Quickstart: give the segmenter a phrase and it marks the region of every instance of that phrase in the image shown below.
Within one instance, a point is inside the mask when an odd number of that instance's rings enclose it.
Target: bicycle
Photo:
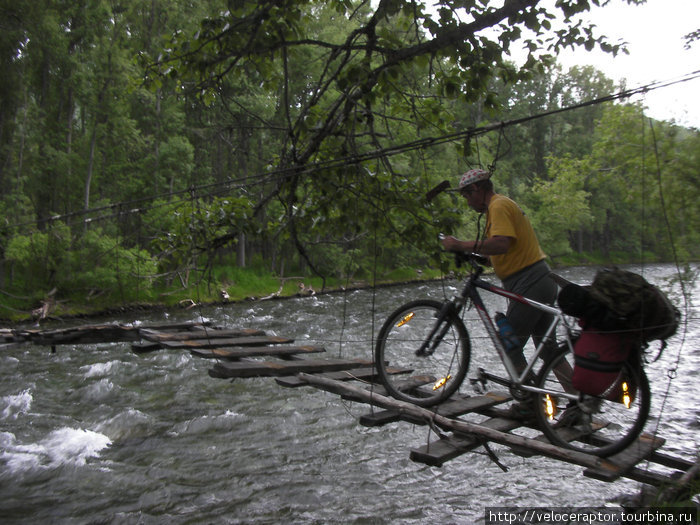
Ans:
[[[601,396],[594,396],[575,391],[570,380],[574,364],[574,348],[575,332],[565,314],[559,308],[534,301],[487,282],[481,277],[488,260],[477,254],[456,253],[457,265],[465,261],[470,268],[462,291],[451,300],[418,299],[407,303],[395,310],[381,327],[375,347],[375,361],[378,375],[388,394],[398,399],[427,407],[443,402],[459,390],[468,372],[471,353],[471,341],[462,316],[470,306],[474,307],[505,368],[508,377],[496,375],[480,368],[479,375],[470,382],[484,386],[489,381],[507,387],[514,399],[525,402],[531,401],[535,419],[539,427],[552,444],[603,457],[619,452],[631,444],[641,433],[649,414],[650,402],[650,386],[640,361],[628,360],[613,383]],[[522,372],[518,373],[507,353],[498,331],[480,295],[480,290],[526,304],[552,315],[553,321]],[[556,351],[546,355],[547,340],[556,343],[558,334],[563,338]],[[395,369],[410,370],[414,375],[408,380]],[[535,363],[541,355],[544,361],[538,372],[534,372]]]

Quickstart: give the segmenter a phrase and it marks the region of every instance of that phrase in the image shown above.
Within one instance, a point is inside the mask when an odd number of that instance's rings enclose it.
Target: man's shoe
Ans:
[[[535,414],[531,403],[525,402],[515,402],[506,410],[505,417],[512,419],[520,420],[525,421],[530,421],[535,419]]]
[[[600,402],[595,397],[581,403],[574,401],[570,402],[554,426],[559,428],[566,427],[577,427],[586,430],[590,429],[592,421],[592,416],[598,409]]]

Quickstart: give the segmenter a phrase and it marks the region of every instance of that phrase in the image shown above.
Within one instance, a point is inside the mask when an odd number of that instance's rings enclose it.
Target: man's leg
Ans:
[[[551,315],[530,306],[517,302],[511,301],[507,313],[507,317],[513,329],[521,344],[520,348],[513,350],[509,354],[519,372],[526,367],[526,361],[522,351],[529,337],[533,337],[533,343],[537,346],[545,335],[553,320]],[[546,304],[553,304],[556,299],[558,289],[555,283],[548,277],[543,277],[529,287],[524,293],[513,290],[517,293],[520,293],[530,299]],[[549,340],[541,357],[546,358],[556,350],[556,340]]]

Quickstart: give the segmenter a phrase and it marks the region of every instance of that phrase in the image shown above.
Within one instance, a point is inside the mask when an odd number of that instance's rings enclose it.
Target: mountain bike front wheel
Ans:
[[[390,396],[425,407],[436,404],[446,399],[458,390],[468,370],[470,355],[470,342],[466,328],[457,314],[449,310],[443,313],[443,303],[426,299],[413,301],[399,308],[390,315],[380,330],[375,348],[375,365],[380,379]]]
[[[535,412],[540,428],[552,444],[603,457],[610,456],[626,448],[639,436],[648,418],[650,406],[650,389],[647,377],[641,365],[630,362],[624,364],[621,371],[606,391],[598,396],[580,394],[578,399],[573,400],[564,396],[564,392],[575,393],[570,381],[574,364],[573,353],[565,347],[543,365],[537,379],[537,386],[551,393],[538,393],[535,397]]]

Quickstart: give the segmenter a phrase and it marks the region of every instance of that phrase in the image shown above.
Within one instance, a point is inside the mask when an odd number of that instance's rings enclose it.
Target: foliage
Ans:
[[[183,264],[195,263],[199,255],[209,253],[230,243],[235,243],[237,235],[251,230],[252,204],[247,198],[215,198],[208,202],[196,199],[164,204],[157,220],[149,216],[149,222],[158,222],[160,228],[165,227],[165,233],[157,236],[152,243],[152,248],[160,255],[162,270],[177,268]]]
[[[137,297],[140,291],[146,292],[151,288],[156,269],[155,261],[147,251],[136,248],[125,248],[120,244],[119,240],[104,234],[98,230],[88,232],[76,241],[77,249],[73,250],[68,274],[72,277],[63,285],[78,290],[90,290],[95,288],[102,291],[107,291],[116,295],[117,290],[120,295],[131,298]]]
[[[539,234],[539,241],[546,247],[551,258],[570,254],[573,250],[569,237],[570,233],[585,229],[591,222],[589,203],[590,194],[584,190],[584,177],[590,170],[584,162],[565,157],[560,159],[550,158],[548,168],[549,180],[536,179],[533,186],[528,193],[529,197],[528,202],[533,211],[531,218],[534,228]]]
[[[355,279],[413,276],[447,268],[436,241],[438,232],[475,236],[478,219],[453,192],[427,203],[425,193],[444,179],[454,180],[468,167],[491,167],[498,190],[514,197],[531,216],[546,252],[559,260],[669,257],[697,258],[700,233],[698,210],[700,139],[698,132],[646,119],[641,105],[586,103],[622,88],[591,67],[562,71],[552,58],[565,46],[599,47],[613,53],[622,51],[579,20],[582,13],[604,1],[558,1],[554,6],[535,0],[437,2],[434,9],[410,0],[353,1],[283,0],[252,2],[162,0],[125,2],[36,0],[5,5],[0,51],[0,209],[6,218],[0,231],[0,289],[17,296],[40,297],[56,286],[60,297],[95,297],[122,303],[163,294],[160,300],[191,296],[190,289],[214,298],[236,269],[273,293],[287,276],[314,277],[316,289]],[[519,53],[525,57],[520,65],[510,59]],[[578,104],[576,111],[558,111]]]
[[[6,251],[6,259],[13,264],[13,279],[22,287],[35,290],[37,298],[41,298],[52,289],[56,289],[60,295],[78,297],[83,301],[93,296],[106,294],[110,300],[138,300],[141,294],[147,294],[151,288],[156,265],[149,253],[139,248],[126,248],[120,245],[117,239],[104,234],[100,230],[89,231],[76,239],[72,239],[70,229],[63,222],[55,222],[44,232],[34,232],[28,235],[19,234],[12,237]]]
[[[50,225],[46,232],[40,232],[36,231],[29,234],[17,234],[10,239],[5,254],[6,259],[14,265],[14,277],[30,289],[34,287],[47,292],[57,284],[59,277],[70,251],[71,239],[70,229],[63,223],[57,222]]]

